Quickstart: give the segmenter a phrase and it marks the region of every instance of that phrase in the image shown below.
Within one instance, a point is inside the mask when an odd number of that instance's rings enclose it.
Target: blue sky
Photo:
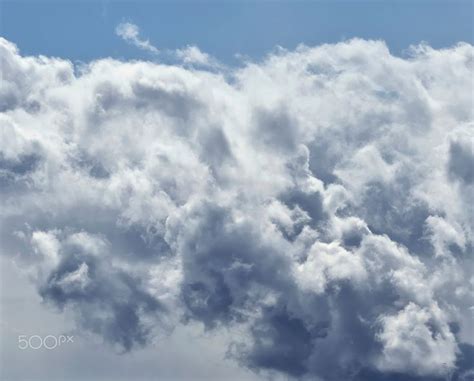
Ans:
[[[311,45],[334,42],[353,37],[385,40],[393,53],[399,55],[411,44],[425,41],[437,48],[450,46],[459,41],[472,42],[472,1],[337,1],[261,2],[241,1],[211,2],[203,1],[161,2],[141,1],[130,2],[108,1],[50,1],[46,2],[20,1],[1,1],[1,35],[18,45],[24,54],[43,54],[84,61],[107,56],[119,58],[144,58],[146,54],[124,43],[114,32],[116,25],[122,22],[131,22],[139,26],[143,36],[160,49],[176,49],[192,43],[226,63],[233,63],[236,52],[257,60],[278,45],[291,49],[300,43]]]

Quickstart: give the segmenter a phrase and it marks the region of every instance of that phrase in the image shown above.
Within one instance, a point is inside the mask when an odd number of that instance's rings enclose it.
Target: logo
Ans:
[[[74,336],[62,335],[57,336],[53,335],[42,336],[36,335],[29,336],[25,335],[18,335],[18,348],[22,350],[30,349],[37,350],[43,348],[49,350],[53,350],[59,348],[63,345],[73,343]]]

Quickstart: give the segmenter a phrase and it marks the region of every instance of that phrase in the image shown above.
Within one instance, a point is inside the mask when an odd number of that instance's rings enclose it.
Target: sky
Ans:
[[[210,380],[261,381],[471,381],[474,376],[474,279],[473,236],[474,152],[472,2],[227,2],[223,3],[81,2],[17,2],[0,2],[0,379],[9,381]]]
[[[324,43],[332,43],[354,37],[384,40],[394,54],[400,55],[411,45],[424,41],[436,48],[448,47],[459,41],[473,42],[472,17],[472,1],[292,1],[226,1],[220,2],[192,1],[135,1],[0,1],[1,17],[0,30],[4,37],[19,45],[25,54],[54,56],[83,61],[105,57],[124,58],[147,58],[132,48],[127,48],[114,34],[115,25],[124,22],[131,22],[139,26],[151,43],[161,49],[178,49],[188,45],[195,45],[226,63],[236,63],[235,54],[258,60],[278,45],[291,50],[301,43],[313,46]]]

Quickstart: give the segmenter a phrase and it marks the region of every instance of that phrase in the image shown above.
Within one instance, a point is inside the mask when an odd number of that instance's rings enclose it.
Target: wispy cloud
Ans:
[[[138,26],[132,23],[127,22],[125,23],[121,23],[117,26],[115,31],[117,35],[127,42],[139,48],[140,49],[148,51],[155,54],[159,52],[159,50],[149,42],[149,40],[141,38],[140,31]]]
[[[175,63],[179,62],[181,64],[204,67],[210,67],[214,68],[221,67],[221,64],[215,58],[204,52],[194,45],[188,45],[180,49],[173,50],[173,49],[160,50],[151,44],[149,40],[145,39],[140,36],[140,28],[135,24],[128,22],[118,24],[115,30],[116,34],[126,42],[133,45],[142,50],[145,50],[154,54],[159,54]]]

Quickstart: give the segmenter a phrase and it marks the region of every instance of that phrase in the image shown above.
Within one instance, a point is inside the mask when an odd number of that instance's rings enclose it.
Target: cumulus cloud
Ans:
[[[156,47],[152,45],[149,41],[141,38],[140,35],[139,27],[133,23],[125,22],[126,23],[121,23],[117,26],[115,31],[117,35],[127,42],[139,48],[140,49],[148,51],[152,53],[157,53],[160,51]]]
[[[3,39],[0,43],[2,62],[0,169],[3,256],[12,256],[29,277],[46,303],[61,311],[71,311],[79,328],[97,335],[122,352],[152,343],[154,337],[187,322],[200,322],[208,330],[228,329],[229,357],[264,376],[279,374],[297,379],[320,380],[420,380],[467,379],[473,371],[468,360],[473,348],[472,317],[474,278],[472,274],[472,94],[473,46],[464,43],[439,51],[424,45],[413,48],[405,59],[391,55],[384,42],[359,40],[279,52],[224,73],[139,61],[96,60],[77,71],[69,60],[22,56],[15,45]],[[156,51],[132,24],[123,24],[116,32],[129,42],[150,51]],[[203,64],[211,59],[197,49],[188,48],[182,57]]]

